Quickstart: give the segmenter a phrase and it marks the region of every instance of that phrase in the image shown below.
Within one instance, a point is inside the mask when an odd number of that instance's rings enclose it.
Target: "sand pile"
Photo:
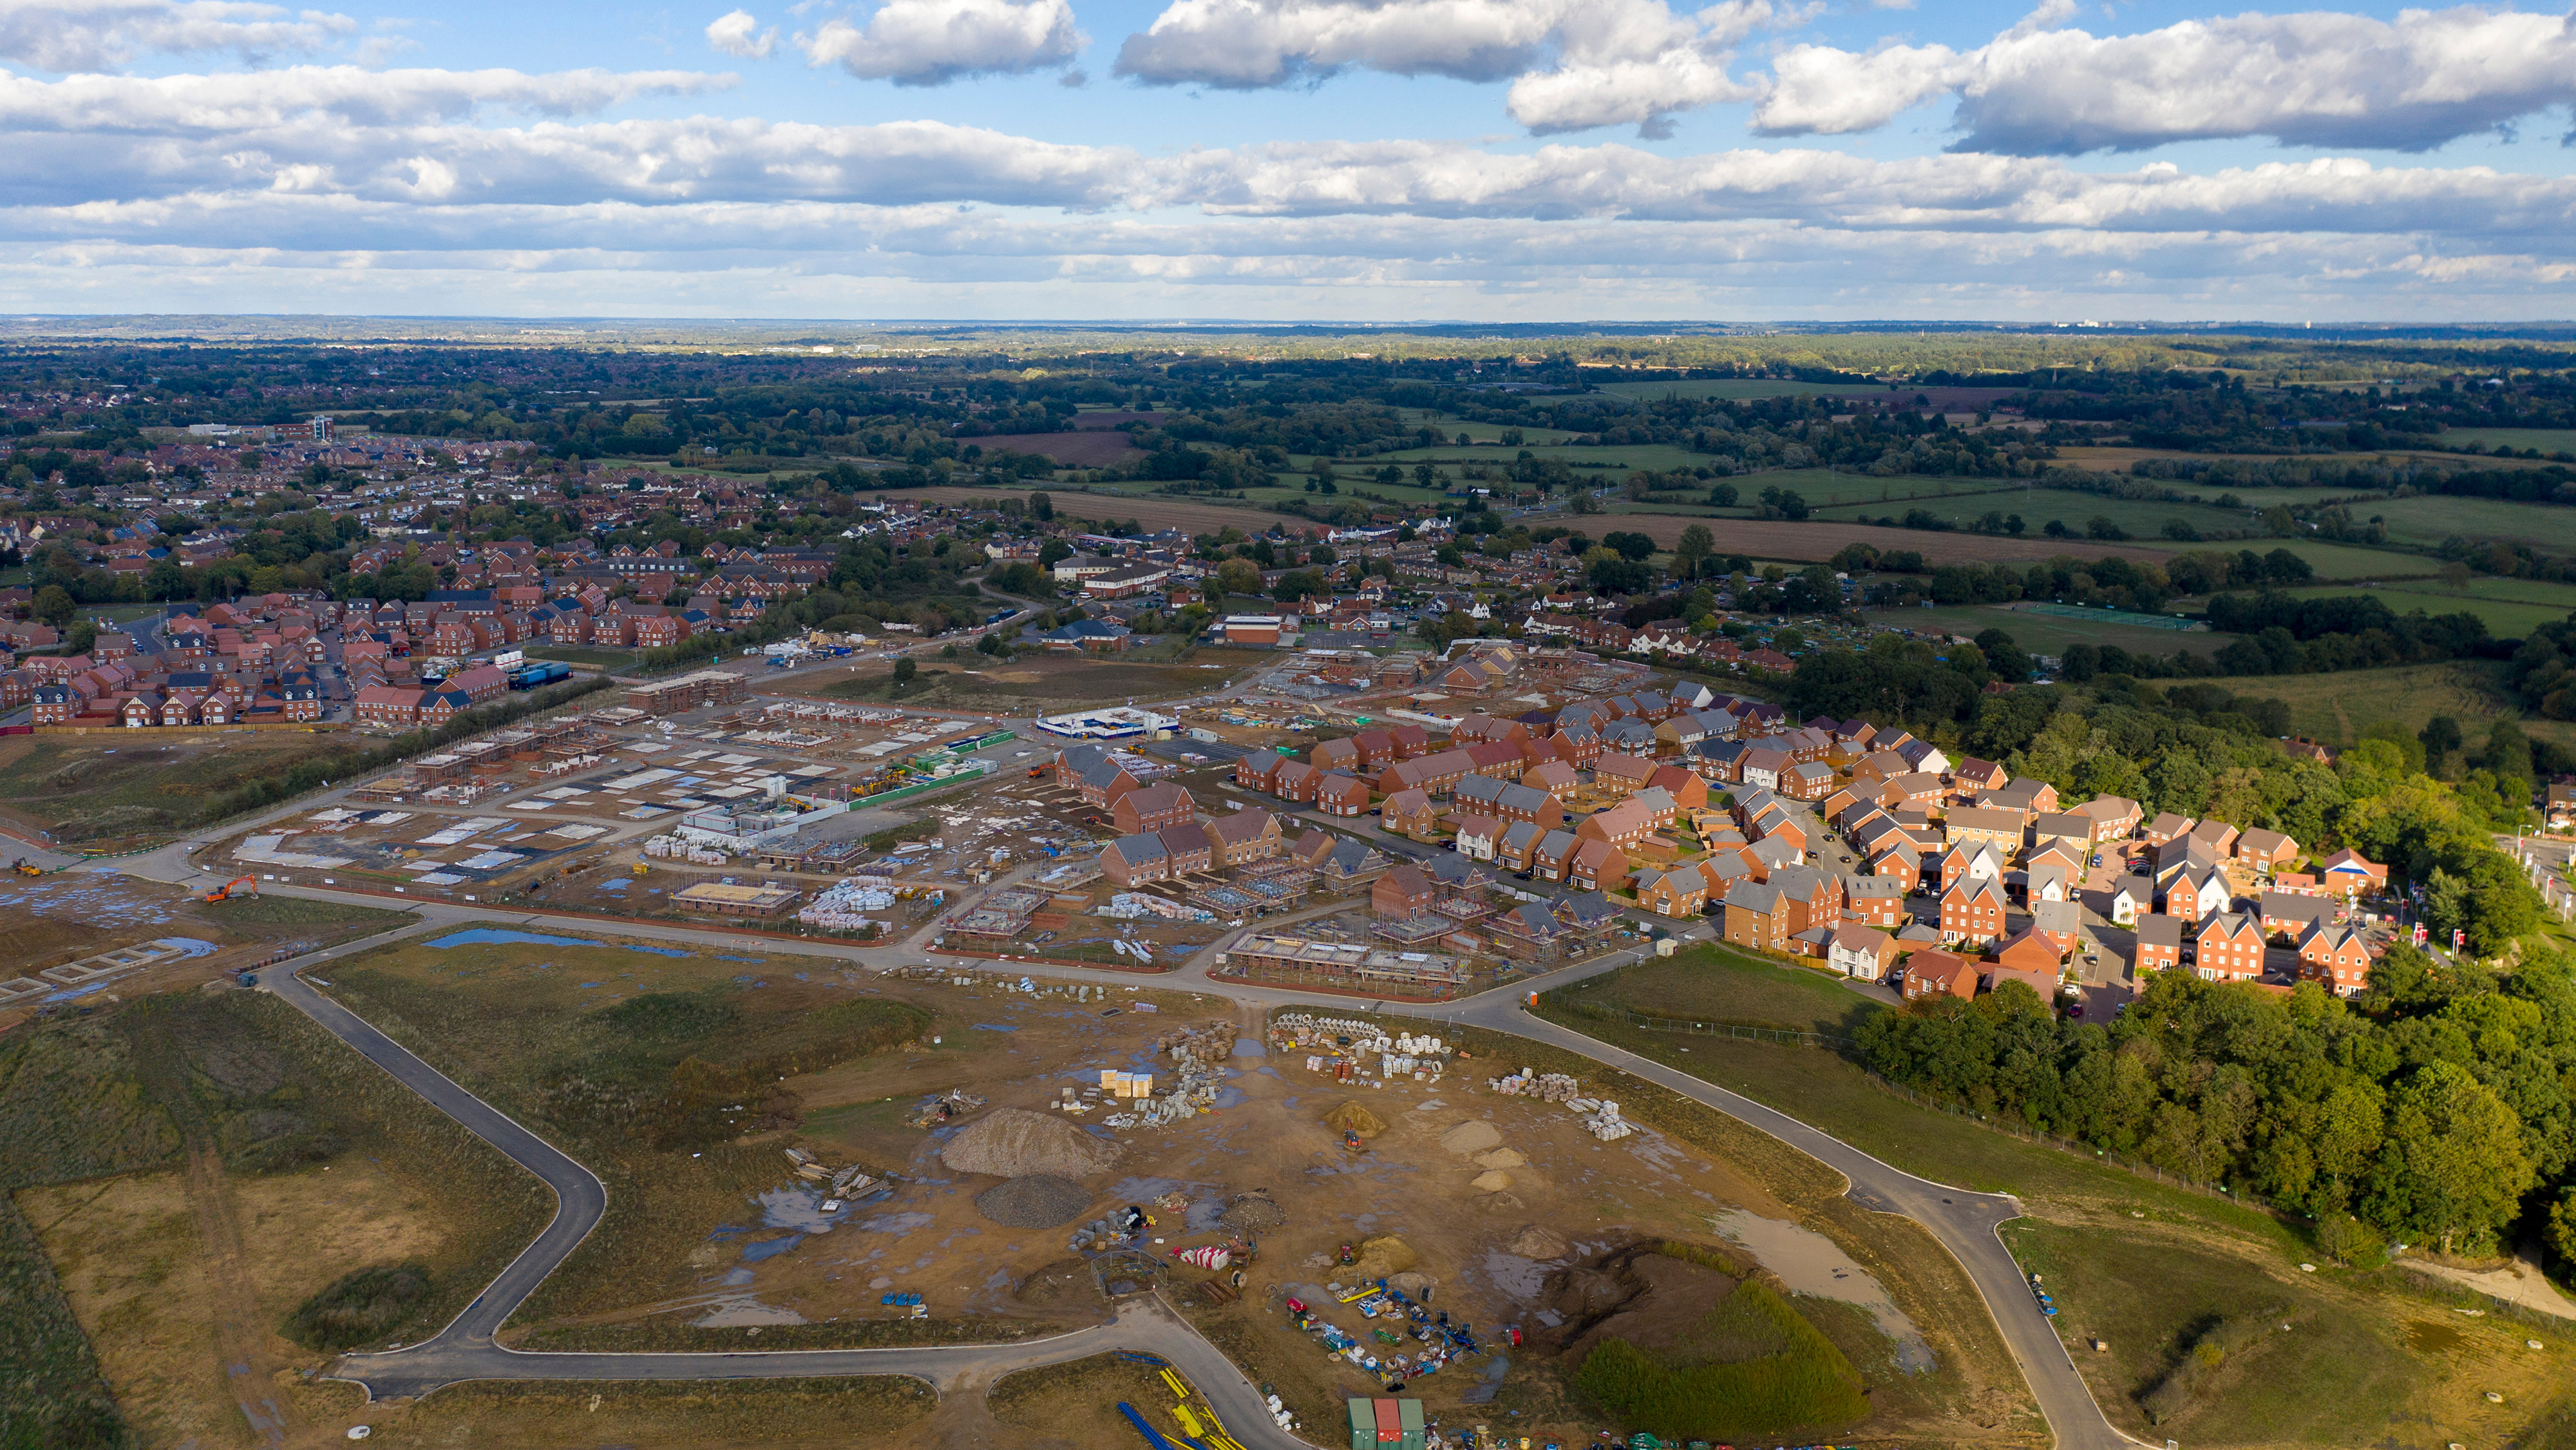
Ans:
[[[1384,1236],[1363,1241],[1353,1271],[1359,1281],[1365,1283],[1388,1277],[1411,1268],[1418,1260],[1416,1253],[1397,1236]]]
[[[1054,1228],[1079,1218],[1092,1202],[1091,1192],[1070,1179],[1051,1174],[1038,1174],[1014,1178],[975,1196],[973,1203],[986,1218],[1006,1228]]]
[[[1474,1160],[1480,1167],[1498,1170],[1524,1166],[1528,1161],[1520,1152],[1506,1148],[1499,1148],[1488,1152],[1478,1154]]]
[[[1078,1178],[1107,1170],[1122,1154],[1121,1144],[1090,1134],[1059,1117],[1022,1109],[1002,1108],[962,1128],[941,1150],[940,1160],[952,1170],[1010,1178],[1046,1173]]]
[[[1356,1100],[1343,1102],[1323,1118],[1325,1125],[1338,1131],[1357,1132],[1362,1138],[1372,1138],[1386,1131],[1386,1123]]]
[[[1533,1224],[1521,1229],[1506,1248],[1511,1254],[1528,1259],[1542,1261],[1560,1258],[1568,1252],[1569,1244],[1565,1238],[1545,1226]]]
[[[1479,1120],[1463,1122],[1447,1130],[1440,1139],[1440,1146],[1451,1153],[1464,1156],[1479,1153],[1499,1147],[1502,1141],[1499,1131],[1489,1122]]]
[[[1507,1173],[1489,1170],[1472,1180],[1471,1186],[1479,1192],[1494,1193],[1503,1191],[1511,1187],[1513,1181]]]
[[[1239,1232],[1262,1232],[1282,1227],[1287,1219],[1284,1213],[1263,1191],[1255,1190],[1238,1196],[1219,1214],[1219,1221],[1224,1227]]]

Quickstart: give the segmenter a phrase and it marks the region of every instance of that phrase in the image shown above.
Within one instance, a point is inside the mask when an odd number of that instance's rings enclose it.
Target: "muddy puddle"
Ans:
[[[1763,1217],[1741,1209],[1729,1209],[1708,1216],[1713,1229],[1751,1252],[1763,1268],[1780,1278],[1791,1291],[1850,1303],[1869,1313],[1881,1329],[1897,1345],[1897,1362],[1908,1372],[1927,1372],[1934,1368],[1934,1357],[1911,1320],[1898,1308],[1882,1285],[1823,1234],[1791,1222]]]

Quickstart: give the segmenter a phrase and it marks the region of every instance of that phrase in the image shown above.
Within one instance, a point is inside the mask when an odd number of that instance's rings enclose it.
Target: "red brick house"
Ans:
[[[1962,880],[1944,891],[1939,904],[1939,929],[1944,942],[1969,942],[1981,944],[2001,936],[2004,930],[2005,902],[2000,883],[1991,879]]]

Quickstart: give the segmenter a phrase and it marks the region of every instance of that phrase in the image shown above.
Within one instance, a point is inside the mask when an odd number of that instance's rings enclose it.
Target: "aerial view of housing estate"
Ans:
[[[214,0],[0,0],[0,1080],[0,1450],[1340,1450],[2576,1450],[2576,20],[2563,4],[1938,5],[1695,0],[730,0],[703,10]]]
[[[1870,339],[1828,380],[1780,375],[1760,342],[1483,353],[1427,338],[1388,358],[1275,356],[1261,339],[1096,354],[1061,378],[1039,344],[999,334],[864,361],[776,347],[27,343],[8,353],[0,815],[12,840],[0,1033],[15,1444],[766,1443],[1183,1444],[1977,1444],[2346,1441],[2398,1411],[2468,1444],[2554,1434],[2571,1197],[2576,588],[2553,538],[2571,459],[2476,444],[2489,423],[2576,438],[2566,372],[2464,373],[2417,344],[2378,344],[2372,389],[2309,390],[2260,374],[2272,345],[2193,343],[2200,366],[2059,387],[2044,372],[1905,382],[1865,371]],[[2248,436],[2285,416],[2407,433],[2362,463],[2350,435],[2251,463],[2141,443],[2140,400],[2192,398]]]

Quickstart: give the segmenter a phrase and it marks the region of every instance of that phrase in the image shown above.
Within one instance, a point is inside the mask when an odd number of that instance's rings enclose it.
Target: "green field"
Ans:
[[[2527,734],[2576,749],[2576,722],[2551,721],[2523,715],[2501,688],[2501,664],[2481,662],[2452,662],[2305,675],[2224,677],[2214,682],[2236,695],[2282,699],[2290,708],[2293,733],[2333,744],[2351,744],[2363,729],[2382,720],[2394,720],[2417,732],[2436,714],[2452,716],[2474,740],[2482,740],[2489,721],[2515,717]]]
[[[2437,440],[2445,446],[2472,443],[2489,448],[2501,445],[2518,449],[2536,449],[2545,455],[2576,451],[2576,429],[2471,428],[2447,429]]]
[[[2060,656],[2068,645],[2080,643],[2114,646],[2135,653],[2170,655],[2180,650],[2208,656],[2240,637],[2232,634],[2201,631],[2171,631],[2132,625],[2098,624],[2082,620],[2044,615],[1997,605],[1869,610],[1863,616],[1869,623],[1972,637],[1990,628],[2002,629],[2027,653]]]
[[[1409,466],[1420,461],[1448,467],[1473,463],[1509,465],[1525,451],[1537,459],[1561,461],[1580,471],[1607,471],[1615,480],[1634,470],[1663,472],[1707,465],[1713,456],[1693,453],[1676,445],[1644,444],[1615,447],[1588,447],[1536,445],[1514,448],[1498,445],[1462,448],[1449,444],[1439,446],[1381,453],[1360,461],[1358,467],[1373,468],[1389,461]]]
[[[1718,946],[1702,945],[1668,958],[1654,958],[1588,982],[1585,996],[1650,1015],[1850,1036],[1867,1017],[1884,1008],[1821,973],[1780,968]]]
[[[1623,397],[1653,400],[1668,398],[1735,401],[1798,396],[1875,396],[1894,392],[1909,396],[1917,390],[1869,384],[1820,384],[1768,379],[1675,379],[1667,380],[1618,381],[1596,384],[1593,391]]]
[[[1922,507],[1963,527],[1990,510],[2023,517],[2026,537],[2040,537],[2048,521],[2061,521],[2082,536],[2090,519],[2107,518],[2133,540],[2153,547],[2188,548],[2193,545],[2166,539],[2162,531],[2169,520],[2181,519],[2200,532],[2259,528],[2249,514],[2202,505],[2118,499],[2070,490],[2009,486],[1999,492]],[[1847,522],[1872,519],[1891,512],[1902,518],[1904,508],[1866,502],[1833,505],[1818,510],[1818,517]]]
[[[612,671],[634,668],[641,662],[641,655],[639,651],[566,646],[540,645],[524,647],[523,651],[528,658],[589,666]]]
[[[2400,1270],[2300,1272],[2299,1262],[2324,1262],[2294,1225],[2249,1207],[2161,1184],[1876,1090],[1858,1066],[1824,1050],[1625,1028],[1548,1004],[1541,1015],[1784,1111],[1900,1168],[1944,1183],[2020,1196],[2026,1216],[2006,1226],[2003,1239],[2025,1269],[2042,1274],[2062,1312],[2055,1325],[2104,1410],[2121,1429],[2151,1445],[2172,1434],[2193,1445],[2381,1444],[2381,1428],[2400,1418],[2423,1431],[2386,1444],[2509,1443],[2559,1390],[2556,1363],[2520,1349],[2521,1325],[2460,1315],[2474,1297],[2431,1287]],[[1733,975],[1708,978],[1712,1010],[1759,1014],[1773,986],[1727,991]],[[2188,1395],[2152,1393],[2186,1363],[2198,1364]],[[2033,1312],[2027,1304],[1997,1303],[1994,1314]],[[2502,1408],[2482,1401],[2489,1389],[2505,1396]]]
[[[2359,589],[2350,585],[2313,586],[2287,591],[2297,597],[2329,597],[2365,594],[2378,598],[2399,615],[2421,610],[2429,614],[2471,613],[2484,620],[2492,633],[2501,638],[2520,638],[2541,625],[2565,621],[2576,609],[2576,585],[2524,580],[2473,580],[2464,592],[2455,593],[2437,581],[2428,580],[2403,586],[2379,585]],[[2514,593],[2490,592],[2487,585],[2507,586]]]
[[[2491,499],[2432,495],[2358,503],[2351,508],[2356,519],[2384,518],[2393,542],[2433,546],[2454,535],[2472,540],[2523,543],[2554,554],[2576,551],[2576,507]]]

